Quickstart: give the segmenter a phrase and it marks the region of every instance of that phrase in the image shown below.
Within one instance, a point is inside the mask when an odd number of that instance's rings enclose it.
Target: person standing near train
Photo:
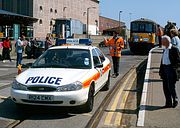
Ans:
[[[159,47],[163,46],[162,45],[161,40],[162,34],[163,36],[163,31],[160,25],[157,25],[157,34],[159,43]]]
[[[113,36],[112,38],[108,40],[104,39],[105,45],[110,47],[109,48],[110,55],[112,58],[113,62],[114,74],[113,73],[112,77],[115,78],[119,75],[119,62],[121,55],[121,51],[123,47],[124,49],[124,41],[122,37],[118,37],[118,33],[117,32],[113,32]]]
[[[175,29],[171,29],[170,31],[171,39],[171,43],[176,46],[179,50],[180,52],[180,40],[178,36],[178,31]]]

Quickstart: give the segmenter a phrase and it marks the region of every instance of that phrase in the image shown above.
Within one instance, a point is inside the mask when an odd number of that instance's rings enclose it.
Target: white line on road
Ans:
[[[1,96],[0,95],[0,99],[4,99],[3,100],[8,98],[9,97]]]
[[[4,68],[0,68],[1,71],[8,71],[10,69]]]
[[[151,63],[151,57],[152,51],[156,49],[158,47],[154,47],[156,48],[151,49],[148,56],[148,61],[146,71],[145,77],[144,81],[142,94],[140,108],[138,116],[137,125],[138,126],[144,126],[145,116],[145,109],[147,108],[145,108],[147,97],[147,92],[149,80],[150,69]]]

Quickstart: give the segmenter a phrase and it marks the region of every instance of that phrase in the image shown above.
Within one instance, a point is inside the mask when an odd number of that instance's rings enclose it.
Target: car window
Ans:
[[[91,67],[90,51],[89,50],[79,49],[71,49],[67,48],[65,49],[50,49],[45,52],[41,57],[36,60],[32,67],[33,68],[68,68],[85,69],[90,69]]]
[[[103,53],[97,48],[94,50],[96,50],[99,57],[101,61],[102,64],[105,60],[105,57]]]
[[[101,63],[98,56],[97,52],[93,49],[92,51],[93,59],[94,66],[99,65],[97,64],[101,64]]]

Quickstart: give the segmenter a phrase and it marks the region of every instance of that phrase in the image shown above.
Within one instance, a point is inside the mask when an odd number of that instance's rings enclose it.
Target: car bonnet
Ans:
[[[51,68],[41,69],[31,69],[31,68],[29,69],[17,76],[16,81],[24,85],[46,85],[57,86],[69,84],[77,81],[82,82],[84,82],[81,80],[86,79],[83,77],[88,76],[90,69],[56,69]]]

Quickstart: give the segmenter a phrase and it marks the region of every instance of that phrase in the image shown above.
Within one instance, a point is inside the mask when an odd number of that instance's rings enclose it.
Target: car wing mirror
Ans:
[[[101,63],[102,64],[98,64],[94,67],[97,68],[103,68],[103,64]]]
[[[33,63],[25,63],[27,64],[23,64],[22,67],[23,68],[31,68]]]

